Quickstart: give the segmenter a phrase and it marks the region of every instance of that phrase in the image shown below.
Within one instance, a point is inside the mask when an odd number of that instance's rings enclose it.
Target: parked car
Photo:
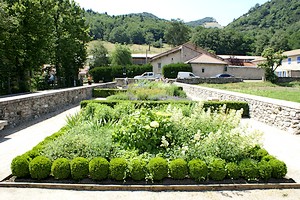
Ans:
[[[225,78],[234,77],[234,75],[228,74],[222,73],[224,74],[218,74],[214,77],[219,78]]]
[[[133,79],[157,79],[161,78],[161,75],[159,74],[154,74],[154,72],[146,72],[141,75],[133,77],[135,78]]]
[[[190,78],[199,78],[199,76],[197,76],[191,72],[178,72],[177,78],[180,79],[184,79],[185,78],[189,79]]]

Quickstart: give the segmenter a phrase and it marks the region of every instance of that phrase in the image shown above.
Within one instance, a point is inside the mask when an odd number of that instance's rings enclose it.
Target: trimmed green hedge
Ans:
[[[92,94],[94,98],[105,98],[109,96],[114,95],[118,93],[124,93],[128,90],[113,89],[106,88],[102,89],[93,89],[93,94]]]
[[[192,72],[192,68],[189,64],[181,63],[175,63],[173,64],[165,65],[162,70],[162,72],[165,78],[170,78],[174,79],[178,77],[177,76],[178,72],[183,71],[188,72]]]
[[[226,108],[227,110],[231,109],[238,110],[243,109],[243,112],[242,117],[249,117],[249,106],[247,102],[231,101],[205,101],[203,107],[206,108],[210,108],[213,110],[217,109],[221,107],[225,104],[226,104]],[[134,103],[136,108],[145,107],[150,108],[162,105],[174,104],[178,104],[191,105],[196,103],[196,101],[182,100],[178,101],[172,100],[168,100],[170,101],[129,101],[133,103]],[[120,103],[124,102],[124,100],[85,100],[80,102],[81,108],[82,108],[86,107],[88,103],[95,103],[104,104],[113,107],[117,104]]]

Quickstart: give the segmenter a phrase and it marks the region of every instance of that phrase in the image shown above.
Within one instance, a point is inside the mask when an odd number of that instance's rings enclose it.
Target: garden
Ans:
[[[143,81],[138,83],[131,85],[128,91],[115,94],[104,101],[85,101],[81,103],[82,109],[78,114],[68,117],[66,126],[41,142],[31,150],[13,159],[11,165],[12,175],[18,180],[67,180],[76,182],[87,179],[100,183],[105,183],[109,180],[123,184],[131,181],[144,184],[162,183],[165,179],[173,180],[175,184],[182,183],[186,180],[191,180],[197,183],[206,183],[210,181],[238,180],[253,181],[257,182],[262,181],[267,182],[273,179],[283,179],[287,172],[286,164],[270,154],[261,147],[261,133],[256,130],[251,130],[239,123],[247,110],[244,102],[196,102],[184,100],[185,94],[181,89],[171,84]]]

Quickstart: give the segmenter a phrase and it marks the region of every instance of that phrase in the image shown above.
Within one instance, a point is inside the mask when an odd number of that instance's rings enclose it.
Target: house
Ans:
[[[278,67],[275,71],[276,75],[279,77],[300,77],[300,49],[295,49],[297,50],[294,50],[283,52],[283,55],[285,55],[288,57],[282,61],[282,65]],[[265,61],[265,58],[260,58],[253,61],[251,62],[257,65]]]
[[[193,69],[193,73],[201,77],[205,77],[210,76],[212,67],[217,71],[221,71],[223,72],[228,63],[221,58],[216,55],[209,52],[190,43],[186,43],[176,47],[160,54],[156,55],[151,58],[151,63],[153,67],[153,72],[156,74],[161,74],[163,66],[173,63],[186,63],[191,64]]]
[[[213,77],[218,74],[225,73],[231,74],[237,77],[245,79],[261,79],[264,75],[264,70],[259,68],[254,64],[250,62],[258,57],[243,56],[239,56],[225,55],[219,56],[211,53],[193,44],[189,43],[185,43],[170,50],[154,56],[152,57],[151,62],[154,74],[161,74],[163,66],[173,63],[186,63],[191,65],[194,74],[200,77]]]
[[[282,65],[277,68],[275,72],[276,73],[278,77],[300,77],[300,49],[295,49],[297,50],[294,50],[283,52],[283,55],[285,55],[288,57],[282,61]]]
[[[143,65],[150,62],[151,58],[155,56],[156,55],[158,54],[133,54],[131,55],[132,57],[132,63],[135,65]]]

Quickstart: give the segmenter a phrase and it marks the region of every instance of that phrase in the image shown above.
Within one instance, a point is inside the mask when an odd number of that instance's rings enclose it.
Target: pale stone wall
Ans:
[[[248,80],[262,80],[265,75],[264,69],[253,67],[247,67],[243,66],[241,67],[237,67],[229,66],[228,68],[227,66],[227,71],[226,73],[234,75],[235,77],[239,77]]]
[[[175,84],[182,87],[189,97],[195,99],[201,99],[205,100],[210,99],[231,100],[238,101],[244,101],[249,103],[250,111],[250,117],[254,119],[275,127],[279,128],[293,134],[300,134],[300,103],[298,103],[274,99],[239,93],[210,88],[180,83],[175,82]]]
[[[209,64],[191,64],[193,71],[194,74],[200,77],[205,77],[207,78],[216,76],[218,74],[224,73],[224,71],[225,65]],[[204,69],[204,72],[202,72],[202,69]]]
[[[11,96],[13,97],[0,98],[0,120],[6,120],[9,124],[4,128],[9,128],[17,126],[25,122],[35,119],[37,119],[42,116],[49,113],[61,110],[72,105],[78,105],[80,101],[92,98],[92,92],[93,88],[98,87],[100,88],[115,87],[116,83],[111,81],[111,83],[93,84],[88,86],[84,86],[72,88],[55,90],[43,91],[35,93],[30,94]]]

